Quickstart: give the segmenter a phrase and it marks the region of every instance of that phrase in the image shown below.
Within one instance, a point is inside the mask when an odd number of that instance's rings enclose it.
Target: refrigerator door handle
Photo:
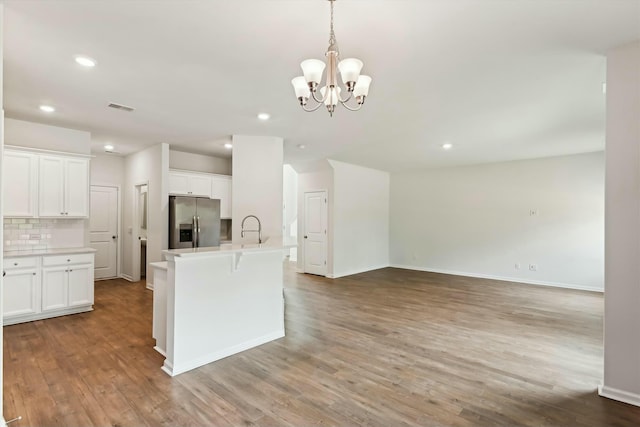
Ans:
[[[197,236],[197,247],[199,247],[201,246],[200,237],[200,231],[201,233],[200,224],[200,219],[198,215],[196,218]]]
[[[196,216],[193,216],[192,221],[192,247],[197,247],[197,231]]]

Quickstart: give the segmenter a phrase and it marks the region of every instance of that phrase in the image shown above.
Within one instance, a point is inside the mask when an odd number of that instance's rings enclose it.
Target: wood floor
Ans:
[[[4,327],[4,418],[21,415],[24,419],[11,426],[202,426],[308,426],[312,425],[429,426],[640,426],[640,408],[596,396],[596,388],[602,376],[602,294],[507,283],[388,268],[336,280],[298,274],[286,268],[286,337],[173,378],[159,370],[164,359],[152,349],[151,328],[152,293],[141,283],[132,284],[122,280],[96,282],[95,312]],[[202,325],[201,328],[218,328],[226,325]]]

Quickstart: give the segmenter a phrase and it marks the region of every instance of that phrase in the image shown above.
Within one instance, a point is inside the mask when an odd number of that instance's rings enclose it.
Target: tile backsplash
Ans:
[[[33,219],[13,218],[4,218],[4,238],[3,247],[4,251],[45,249],[75,247],[79,247],[84,246],[85,219],[55,219],[37,218]]]

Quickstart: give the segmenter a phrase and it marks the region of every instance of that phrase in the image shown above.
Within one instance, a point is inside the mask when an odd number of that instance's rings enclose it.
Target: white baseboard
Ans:
[[[156,345],[156,346],[153,347],[154,349],[155,350],[163,356],[166,357],[166,352],[162,349]]]
[[[122,273],[120,277],[130,282],[133,282],[133,280],[132,276],[124,274],[123,275]]]
[[[147,282],[146,283],[146,288],[153,291],[154,290],[154,286],[153,283]]]
[[[598,385],[598,392],[600,396],[619,401],[630,404],[636,406],[640,406],[640,394],[632,393],[617,389],[602,385]]]
[[[352,275],[357,274],[363,273],[374,270],[385,268],[391,266],[388,264],[382,264],[384,265],[374,266],[370,266],[365,268],[347,271],[348,272],[341,272],[332,274],[328,274],[326,277],[328,278],[335,279]]]
[[[3,322],[3,326],[7,326],[27,322],[38,320],[42,320],[50,318],[82,313],[89,312],[94,310],[92,304],[75,307],[58,309],[34,314],[31,314],[7,318]]]
[[[171,376],[175,376],[207,364],[224,358],[266,343],[285,336],[285,330],[281,329],[227,348],[181,363],[177,366],[165,360],[162,370]]]
[[[431,268],[420,267],[400,264],[391,264],[390,267],[412,270],[460,276],[469,277],[482,278],[501,281],[505,281],[528,284],[563,288],[603,293],[605,291],[601,289],[574,284],[548,281],[540,281],[527,279],[508,277],[490,275],[479,273],[473,273]]]

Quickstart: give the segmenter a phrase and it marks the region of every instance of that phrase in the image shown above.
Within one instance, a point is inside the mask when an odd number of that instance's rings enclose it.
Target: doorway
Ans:
[[[102,186],[92,185],[90,195],[90,246],[96,250],[94,276],[95,280],[109,279],[118,277],[119,270],[118,266],[119,260],[119,191],[118,187],[112,186]]]
[[[146,277],[147,267],[147,233],[148,211],[148,199],[149,189],[148,182],[135,184],[134,192],[133,227],[132,251],[133,257],[132,279],[135,283]]]
[[[327,194],[327,190],[307,192],[304,193],[304,220],[303,229],[304,273],[326,276],[327,272],[327,219],[328,213]]]

